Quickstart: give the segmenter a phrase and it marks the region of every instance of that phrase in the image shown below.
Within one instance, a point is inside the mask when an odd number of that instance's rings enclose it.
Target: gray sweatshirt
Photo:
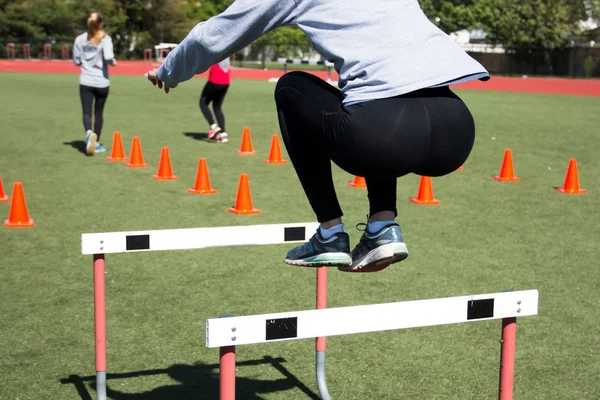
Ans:
[[[73,50],[73,61],[77,66],[81,66],[80,83],[82,85],[100,88],[104,88],[110,86],[108,69],[108,65],[115,65],[112,39],[107,34],[97,46],[88,41],[88,33],[83,33],[75,39]]]
[[[298,26],[311,41],[316,51],[333,63],[340,77],[338,84],[343,93],[345,105],[374,99],[387,98],[425,88],[478,79],[489,80],[489,75],[485,68],[466,53],[447,35],[428,20],[421,9],[417,0],[237,0],[224,12],[196,25],[188,35],[168,56],[158,71],[158,77],[170,87],[174,87],[247,46],[263,34],[281,26],[290,25]]]

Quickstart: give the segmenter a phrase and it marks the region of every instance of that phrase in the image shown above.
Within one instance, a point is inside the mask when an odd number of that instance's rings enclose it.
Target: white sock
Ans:
[[[215,129],[219,126],[217,124],[213,124],[209,127],[212,129]]]
[[[344,232],[344,225],[345,224],[342,223],[335,225],[330,228],[326,229],[323,228],[321,224],[320,229],[319,227],[321,236],[325,239],[327,239],[333,236],[334,234]]]
[[[389,220],[387,221],[372,221],[374,222],[369,221],[367,225],[367,229],[370,233],[374,233],[389,225],[395,224],[395,220]]]

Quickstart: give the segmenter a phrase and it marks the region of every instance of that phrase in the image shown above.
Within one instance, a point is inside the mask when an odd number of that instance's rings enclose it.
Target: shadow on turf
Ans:
[[[199,363],[192,365],[176,364],[166,369],[147,370],[124,373],[107,373],[107,398],[114,400],[176,400],[199,399],[213,400],[219,398],[219,364],[210,365]],[[287,361],[282,358],[273,358],[265,355],[262,359],[237,362],[236,367],[255,366],[265,364],[270,364],[283,375],[283,378],[270,381],[240,377],[236,378],[236,397],[248,400],[262,400],[261,394],[265,394],[298,388],[307,395],[307,399],[320,400],[319,396],[315,393],[284,367],[282,363]],[[119,379],[143,377],[155,375],[166,375],[179,383],[158,387],[149,391],[140,393],[126,393],[111,389],[111,381]],[[89,387],[95,390],[95,376],[87,376],[71,375],[60,380],[60,384],[73,384],[82,400],[94,400],[95,396],[90,395],[85,383],[89,381]]]
[[[75,141],[67,142],[63,142],[63,145],[67,145],[72,147],[77,150],[81,153],[87,156],[86,149],[86,142],[82,140],[73,140]]]
[[[184,132],[183,134],[186,136],[196,140],[204,141],[213,143],[217,143],[216,142],[215,140],[208,139],[208,133],[198,132]]]

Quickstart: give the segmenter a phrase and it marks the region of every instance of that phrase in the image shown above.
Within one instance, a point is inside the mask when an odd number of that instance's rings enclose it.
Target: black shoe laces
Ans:
[[[355,254],[367,252],[369,251],[369,247],[365,245],[365,240],[366,236],[367,235],[363,234],[359,242],[351,253]],[[356,229],[362,232],[367,232],[368,224],[369,223],[365,223],[361,222],[356,225]],[[368,221],[368,217],[367,215],[367,219]]]

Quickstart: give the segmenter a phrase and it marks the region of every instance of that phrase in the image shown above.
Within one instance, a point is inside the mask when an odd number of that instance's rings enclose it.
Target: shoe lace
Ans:
[[[368,225],[368,221],[367,223],[363,222],[361,222],[356,225],[356,229],[363,232],[367,230]],[[367,214],[366,217],[367,221],[369,220],[369,216]]]
[[[358,244],[356,246],[353,253],[360,253],[364,252],[368,250],[368,248],[364,242],[365,235],[363,235],[360,240]],[[367,231],[368,223],[361,222],[356,225],[356,229],[362,232],[366,232]],[[368,220],[368,214],[367,216],[367,222]]]

